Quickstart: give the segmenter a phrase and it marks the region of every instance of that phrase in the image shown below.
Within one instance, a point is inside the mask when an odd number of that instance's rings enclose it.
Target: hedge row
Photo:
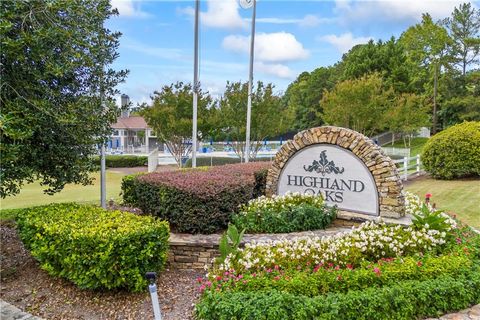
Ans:
[[[236,164],[240,163],[240,158],[236,157],[198,157],[196,161],[196,164],[198,167],[203,166],[217,166],[229,164]],[[252,162],[262,162],[271,161],[271,159],[269,158],[257,158],[249,161]],[[191,158],[186,161],[185,167],[190,167],[192,166],[192,162]]]
[[[147,283],[144,276],[147,271],[157,271],[161,270],[166,261],[167,256],[169,233],[169,227],[167,222],[157,220],[152,217],[138,216],[131,213],[116,211],[107,211],[99,207],[69,203],[71,204],[56,204],[25,209],[18,213],[17,221],[20,238],[35,259],[39,261],[41,268],[51,275],[66,278],[81,288],[90,289],[107,289],[122,288],[134,291],[142,291],[146,289]]]
[[[247,203],[250,199],[255,198],[263,194],[265,189],[267,171],[270,164],[262,162],[244,164],[228,165],[208,168],[181,170],[171,172],[155,173],[125,177],[122,183],[123,200],[127,204],[140,208],[143,212],[157,216],[170,222],[171,226],[178,232],[201,233],[213,233],[225,228],[230,220],[231,214],[237,211],[240,205]]]
[[[422,157],[422,162],[426,171],[430,173],[434,178],[445,179],[454,179],[472,176],[476,177],[480,177],[480,121],[474,122],[465,122],[451,127],[437,134],[429,139],[423,150]]]
[[[360,290],[352,290],[345,293],[336,293],[311,297],[282,292],[277,290],[265,291],[220,293],[210,290],[196,306],[196,314],[199,319],[255,319],[259,320],[266,319],[327,319],[331,320],[352,319],[378,320],[391,319],[414,319],[422,317],[436,317],[449,311],[459,310],[480,302],[480,273],[478,269],[468,274],[453,277],[448,275],[429,280],[422,281],[416,280],[404,281],[394,285],[380,288],[371,288]]]
[[[148,162],[148,156],[122,155],[106,155],[106,167],[110,168],[133,167],[146,166]],[[100,157],[97,156],[93,158],[94,164],[100,166]]]

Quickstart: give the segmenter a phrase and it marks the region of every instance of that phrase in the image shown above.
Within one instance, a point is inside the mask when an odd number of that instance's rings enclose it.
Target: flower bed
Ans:
[[[240,229],[245,229],[247,233],[285,233],[309,230],[323,229],[330,225],[335,218],[337,210],[336,207],[330,207],[326,206],[321,196],[305,195],[297,193],[290,193],[282,196],[277,196],[270,198],[263,196],[256,199],[250,200],[248,204],[242,206],[239,213],[234,215],[232,219],[233,223]]]
[[[124,201],[133,206],[139,207],[143,212],[157,216],[170,222],[171,226],[178,232],[199,233],[212,233],[226,228],[232,213],[238,211],[239,206],[264,193],[266,175],[269,163],[258,162],[258,163],[227,165],[209,168],[191,169],[159,173],[153,173],[124,178],[122,185]]]
[[[415,216],[414,225],[407,227],[368,222],[349,232],[329,237],[274,241],[263,243],[251,243],[231,252],[222,260],[217,261],[204,279],[199,279],[199,289],[203,292],[202,298],[195,308],[199,319],[395,319],[409,319],[426,316],[437,316],[448,311],[461,309],[480,302],[480,236],[466,229],[457,228],[455,221],[446,215],[421,204],[419,198],[407,193],[407,210]]]

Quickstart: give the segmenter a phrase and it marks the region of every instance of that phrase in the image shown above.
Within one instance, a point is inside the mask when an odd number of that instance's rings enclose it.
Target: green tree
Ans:
[[[182,158],[189,156],[192,149],[191,140],[192,136],[193,102],[193,94],[192,85],[178,82],[164,87],[159,91],[155,91],[150,105],[143,105],[140,112],[145,118],[147,123],[153,130],[158,139],[166,144],[179,166],[182,167]],[[198,139],[200,139],[210,130],[209,109],[212,103],[212,99],[209,94],[198,88],[198,118],[197,122],[198,134]]]
[[[415,74],[417,75],[413,79],[413,85],[419,88],[423,87],[432,97],[432,133],[435,133],[437,129],[437,118],[438,80],[443,69],[450,69],[451,58],[448,53],[452,40],[449,36],[445,28],[434,22],[429,14],[424,14],[421,23],[415,25],[408,28],[400,37],[400,41],[405,50],[410,62],[416,67]]]
[[[325,90],[329,90],[334,87],[337,74],[336,67],[320,67],[310,73],[304,72],[298,76],[296,80],[287,88],[283,98],[284,103],[294,116],[291,129],[296,130],[302,130],[318,126],[324,124],[320,116],[322,109],[320,102]]]
[[[57,1],[34,0],[30,1],[0,1],[0,30],[1,50],[0,55],[1,89],[0,94],[1,110],[0,114],[1,146],[0,195],[4,197],[18,193],[24,183],[39,179],[49,195],[59,191],[68,183],[91,183],[89,173],[95,169],[90,157],[97,152],[96,144],[106,140],[110,133],[110,124],[116,120],[118,110],[115,106],[113,97],[117,92],[114,87],[126,77],[128,71],[116,71],[107,67],[117,58],[120,33],[113,32],[103,27],[104,21],[118,13],[110,8],[109,0],[85,0]],[[104,98],[103,103],[99,94],[102,90]]]
[[[401,94],[395,97],[392,106],[385,114],[385,121],[390,131],[397,133],[402,133],[404,141],[405,147],[410,147],[411,139],[412,137],[420,128],[429,124],[428,108],[425,103],[425,98],[420,95],[404,93],[406,94]]]
[[[379,132],[385,128],[385,124],[383,120],[383,114],[388,110],[393,91],[391,89],[385,90],[381,74],[375,73],[373,74],[364,76],[354,80],[346,80],[337,84],[332,90],[324,93],[321,103],[323,106],[323,118],[327,124],[350,128],[363,134],[369,136]]]
[[[451,17],[444,19],[443,24],[447,29],[453,41],[449,53],[453,57],[456,64],[460,66],[463,76],[465,76],[467,69],[469,65],[478,63],[478,57],[480,53],[480,10],[475,8],[469,3],[464,3],[459,6],[454,8]]]
[[[291,122],[291,115],[286,108],[282,106],[281,98],[273,92],[274,86],[271,84],[264,85],[260,80],[252,90],[251,133],[250,131],[251,143],[251,151],[250,158],[256,158],[257,153],[261,146],[264,139],[278,135],[285,132]],[[241,159],[245,158],[246,119],[247,109],[247,104],[248,84],[239,82],[227,82],[226,88],[224,94],[220,99],[218,103],[218,127],[232,140],[232,144],[236,153]]]
[[[376,44],[372,39],[366,44],[361,44],[354,47],[346,54],[342,58],[342,80],[349,80],[356,79],[365,75],[376,72],[382,75],[386,87],[392,87],[398,92],[412,92],[411,86],[412,66],[410,65],[402,45],[393,37],[384,43],[381,39]]]

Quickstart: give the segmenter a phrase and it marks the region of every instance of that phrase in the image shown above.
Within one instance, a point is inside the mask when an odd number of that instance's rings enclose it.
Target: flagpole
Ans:
[[[251,114],[252,92],[253,73],[254,51],[254,45],[255,29],[256,7],[256,0],[253,0],[253,8],[251,30],[250,55],[249,74],[248,90],[247,107],[247,120],[246,131],[245,162],[247,163],[249,162],[250,152],[250,141],[251,119]]]
[[[198,36],[199,14],[199,0],[196,0],[195,9],[194,35],[194,69],[193,92],[193,117],[192,140],[192,168],[196,168],[197,144],[197,115],[198,93]]]

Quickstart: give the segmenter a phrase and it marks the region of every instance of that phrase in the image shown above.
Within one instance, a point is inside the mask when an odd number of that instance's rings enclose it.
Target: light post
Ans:
[[[256,0],[240,0],[240,5],[245,9],[249,8],[253,6],[252,18],[251,31],[250,54],[249,75],[248,89],[247,108],[247,116],[246,133],[245,156],[245,162],[247,163],[249,162],[250,148],[250,143],[251,111],[252,89],[253,73],[254,51],[255,24],[256,12]]]
[[[199,4],[200,0],[196,0],[195,9],[194,35],[194,69],[193,92],[193,117],[192,140],[192,168],[196,168],[196,162],[197,140],[197,115],[198,93],[198,35],[199,13]]]

